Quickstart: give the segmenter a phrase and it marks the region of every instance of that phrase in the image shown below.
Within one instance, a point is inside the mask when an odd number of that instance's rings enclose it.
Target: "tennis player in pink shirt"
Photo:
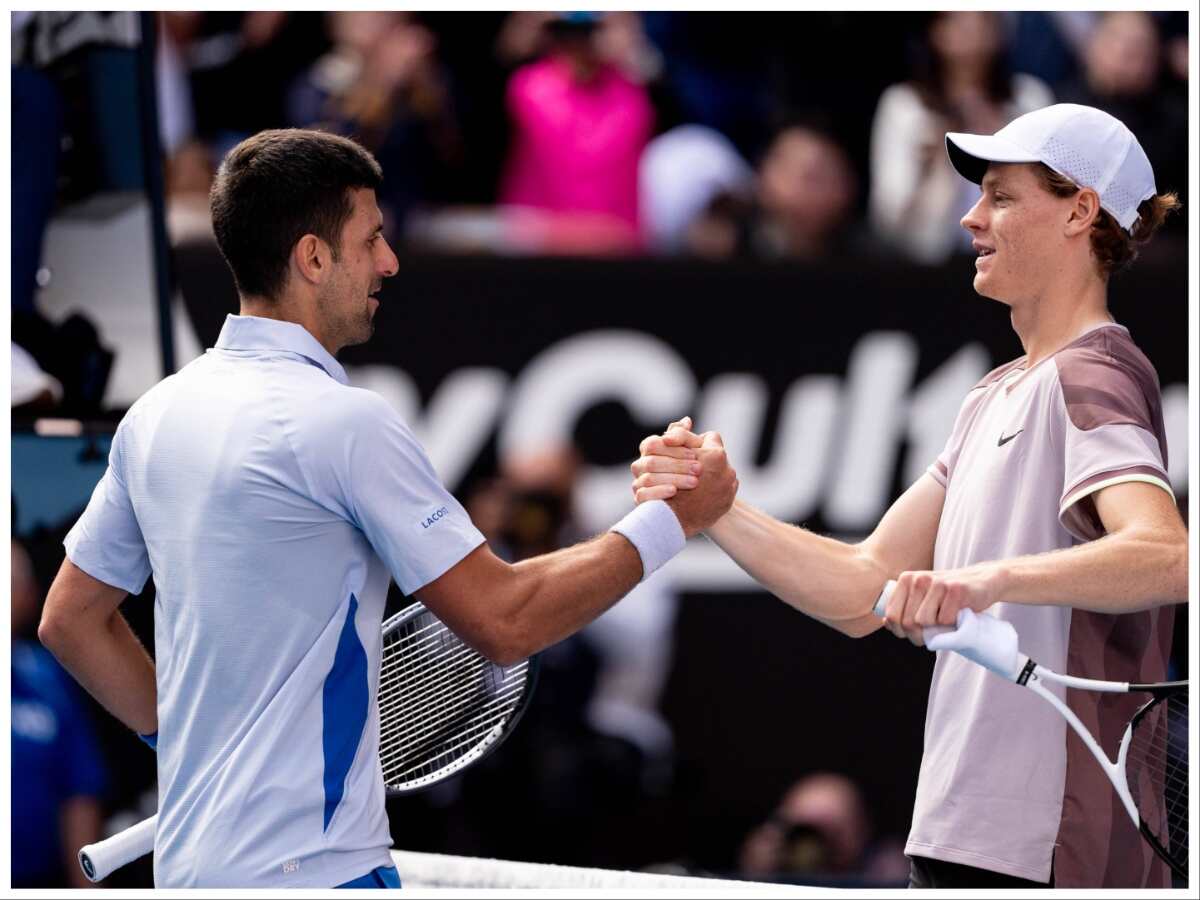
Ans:
[[[886,609],[887,628],[920,644],[923,626],[955,624],[959,609],[983,610],[1014,625],[1026,653],[1053,669],[1088,678],[1138,682],[1165,680],[1175,604],[1188,601],[1188,537],[1169,484],[1159,384],[1154,368],[1107,309],[1108,278],[1132,260],[1179,201],[1157,191],[1150,163],[1133,134],[1113,116],[1089,107],[1061,103],[1026,114],[993,135],[947,134],[947,152],[959,173],[982,187],[979,200],[962,221],[978,254],[974,287],[980,295],[1006,304],[1026,354],[992,371],[966,396],[946,448],[859,545],[845,544],[781,522],[740,501],[706,533],[739,565],[788,604],[848,634],[861,637],[882,626],[871,610],[887,579],[899,582]],[[1101,887],[1171,887],[1170,874],[1122,812],[1098,767],[1053,708],[954,653],[942,652],[936,662],[928,702],[924,750],[907,853],[911,861],[910,886],[922,888]],[[644,442],[633,470],[638,501],[667,497],[693,484],[679,451],[700,441],[687,418]],[[1122,727],[1140,701],[1072,690],[1065,701],[1096,735]]]

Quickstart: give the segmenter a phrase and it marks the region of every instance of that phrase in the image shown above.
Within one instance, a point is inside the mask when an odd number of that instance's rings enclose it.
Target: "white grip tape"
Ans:
[[[123,866],[153,852],[157,817],[153,816],[102,841],[83,846],[78,853],[79,863],[86,877],[93,882],[98,882]]]
[[[931,651],[951,650],[1013,682],[1020,676],[1024,661],[1019,651],[1017,634],[1012,624],[985,613],[977,614],[969,609],[962,609],[957,614],[956,627],[927,627],[922,631],[926,646]],[[874,607],[874,614],[882,618],[896,583],[889,580],[881,592]]]
[[[631,542],[639,554],[643,567],[643,581],[683,549],[686,543],[686,536],[675,514],[664,500],[653,500],[639,505],[610,529],[621,534]]]

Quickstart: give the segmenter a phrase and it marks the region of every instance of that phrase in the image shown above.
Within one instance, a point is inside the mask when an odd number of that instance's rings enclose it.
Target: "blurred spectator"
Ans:
[[[500,474],[473,494],[467,505],[471,515],[497,554],[513,562],[550,552],[577,542],[583,537],[572,510],[571,498],[579,475],[581,460],[577,451],[571,446],[554,446],[518,453],[508,454],[500,461]]]
[[[1175,90],[1181,89],[1186,97],[1186,83],[1188,79],[1189,42],[1188,37],[1188,16],[1186,12],[1179,11],[1166,14],[1164,21],[1165,54],[1168,72]]]
[[[328,45],[318,16],[270,10],[244,12],[164,11],[163,29],[188,76],[196,136],[207,144],[217,161],[242,138],[263,129],[285,125],[284,100],[287,87]]]
[[[601,59],[616,66],[632,82],[645,83],[657,77],[662,70],[662,56],[644,32],[640,15],[632,12],[611,11],[595,19],[589,14],[564,14],[552,12],[518,11],[508,15],[497,37],[495,53],[500,63],[509,68],[517,68],[555,50],[556,32],[563,20],[579,23],[594,22],[594,43],[597,54]]]
[[[689,227],[716,196],[723,193],[746,194],[752,189],[753,171],[729,140],[713,129],[700,125],[682,125],[656,137],[649,143],[641,159],[639,170],[640,205],[647,242],[652,249],[663,252],[677,252],[683,249]]]
[[[1176,191],[1186,201],[1188,126],[1186,92],[1169,90],[1164,73],[1163,43],[1156,20],[1148,13],[1137,11],[1104,13],[1087,42],[1083,56],[1084,69],[1081,77],[1062,87],[1060,100],[1099,107],[1123,121],[1135,134],[1151,162],[1158,191]],[[1178,231],[1185,228],[1186,216],[1175,216],[1168,220],[1168,227]]]
[[[904,884],[908,874],[908,866],[899,840],[886,840],[872,847],[872,824],[859,787],[847,777],[830,772],[818,772],[800,779],[788,789],[774,813],[747,836],[738,855],[741,877],[757,880],[803,883],[830,881]]]
[[[670,108],[671,124],[690,123],[703,125],[728,136],[743,157],[753,160],[760,155],[776,123],[772,119],[775,108],[781,42],[774,30],[781,25],[781,17],[758,13],[745,15],[711,12],[670,11],[644,13],[645,30],[661,54],[666,97],[664,104]],[[786,48],[789,55],[796,52],[794,47]]]
[[[194,113],[187,67],[166,23],[165,13],[158,13],[156,17],[157,30],[155,67],[157,108],[161,149],[168,159],[195,135]]]
[[[46,74],[31,65],[15,65],[11,69],[12,120],[13,135],[20,138],[12,142],[11,292],[13,340],[11,344],[11,404],[14,409],[37,411],[56,405],[63,397],[62,383],[48,372],[21,343],[37,347],[44,358],[48,342],[44,336],[53,336],[54,328],[36,309],[35,301],[41,264],[44,234],[55,206],[59,152],[63,129],[62,102],[56,83]],[[14,13],[11,21],[14,40],[19,39],[32,23],[33,13]]]
[[[541,653],[546,688],[533,702],[540,710],[530,717],[543,732],[542,742],[558,742],[560,758],[574,760],[555,776],[565,778],[573,804],[596,787],[575,782],[601,778],[611,792],[592,801],[591,817],[598,823],[608,816],[622,817],[642,803],[664,798],[672,774],[674,743],[671,730],[658,707],[672,659],[672,639],[678,596],[667,572],[633,590],[579,634]],[[582,460],[573,446],[551,446],[506,454],[500,462],[500,475],[471,494],[465,505],[497,555],[514,562],[568,546],[586,537],[574,513],[572,498],[578,487]],[[593,768],[602,759],[610,759],[613,770],[601,776]],[[571,858],[586,861],[589,851],[573,848]],[[565,815],[557,798],[547,815]]]
[[[657,709],[671,659],[671,637],[677,598],[667,574],[635,587],[628,595],[579,634],[598,659],[595,688],[586,713],[589,725],[598,731],[631,742],[650,765],[668,765],[673,746],[670,729]],[[504,511],[497,534],[499,547],[517,559],[551,552],[586,538],[573,510],[572,498],[578,486],[582,461],[575,447],[565,446],[509,454],[501,461],[501,480],[508,497],[499,505]],[[496,520],[488,516],[484,521],[493,525]]]
[[[33,313],[45,230],[55,205],[60,144],[63,132],[63,104],[59,89],[50,76],[30,65],[14,65],[11,70],[12,125],[11,162],[12,187],[11,280],[11,302],[14,313]],[[33,13],[13,13],[13,32],[15,40],[19,30],[27,24]]]
[[[1050,90],[1038,78],[1008,72],[998,14],[979,11],[934,12],[921,36],[911,81],[890,86],[880,98],[872,131],[871,154],[870,215],[877,234],[915,261],[934,264],[969,246],[969,237],[958,222],[977,199],[978,188],[958,176],[945,157],[944,136],[949,130],[991,134],[1016,117],[1054,102]]]
[[[40,593],[27,552],[16,540],[11,542],[11,617],[12,835],[11,840],[12,888],[90,887],[75,859],[77,848],[100,839],[102,816],[100,799],[108,783],[102,757],[74,683],[32,636],[41,610]]]
[[[447,195],[446,183],[460,161],[462,150],[446,72],[438,60],[436,39],[411,13],[378,11],[327,12],[326,20],[333,46],[300,76],[287,95],[288,124],[300,127],[320,127],[355,138],[375,155],[387,175],[377,195],[388,221],[387,232],[398,235],[412,209]]]
[[[197,237],[211,240],[211,222],[208,195],[215,169],[212,149],[197,137],[188,67],[168,25],[167,13],[158,13],[158,38],[156,58],[157,97],[161,146],[164,157],[164,190],[168,234],[175,245]]]
[[[1098,19],[1097,12],[1079,10],[1059,11],[1027,11],[1003,13],[1009,27],[1008,58],[1013,71],[1033,75],[1054,88],[1077,75],[1084,47]]]
[[[652,131],[654,114],[647,92],[604,57],[597,37],[601,14],[573,13],[556,15],[543,26],[549,39],[547,56],[516,71],[508,83],[507,106],[513,129],[510,152],[498,197],[503,204],[537,210],[552,223],[544,236],[552,242],[550,249],[606,251],[633,249],[639,242],[638,161]]]
[[[754,196],[750,198],[728,193],[717,197],[689,229],[688,246],[695,254],[717,258],[736,256],[814,261],[862,251],[864,242],[852,222],[859,187],[844,150],[827,132],[811,125],[793,125],[782,130],[771,144],[759,167]]]
[[[63,143],[69,132],[65,111],[69,107],[52,63],[55,51],[68,54],[77,48],[69,34],[75,26],[75,40],[86,42],[104,33],[93,27],[100,14],[77,14],[16,12],[11,23],[14,50],[25,61],[11,68],[12,128],[15,139],[12,143],[12,256],[11,273],[12,405],[21,412],[37,412],[61,403],[64,415],[90,415],[99,411],[114,357],[101,343],[95,325],[82,313],[73,313],[60,322],[52,322],[36,307],[37,290],[50,275],[42,260],[44,236],[59,199]],[[49,34],[66,35],[60,47],[47,39]]]
[[[62,399],[62,386],[57,379],[42,370],[35,359],[22,347],[13,341],[11,347],[11,404],[14,414],[25,411],[34,412],[52,408]]]

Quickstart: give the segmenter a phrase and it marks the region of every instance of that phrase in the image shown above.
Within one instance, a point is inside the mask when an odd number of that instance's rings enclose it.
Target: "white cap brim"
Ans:
[[[961,133],[946,133],[947,153],[954,168],[965,178],[975,183],[981,183],[990,163],[1031,163],[1040,161],[1038,156],[998,136]]]

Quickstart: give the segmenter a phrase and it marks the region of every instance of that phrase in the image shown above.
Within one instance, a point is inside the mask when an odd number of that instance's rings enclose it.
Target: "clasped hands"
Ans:
[[[695,434],[690,416],[670,424],[664,434],[648,436],[639,444],[640,457],[631,464],[633,494],[637,504],[662,499],[675,509],[689,537],[696,522],[702,522],[696,530],[708,528],[731,507],[738,485],[736,475],[729,465],[721,436],[714,431]],[[906,571],[896,575],[897,585],[887,606],[884,624],[893,634],[919,646],[924,644],[923,629],[932,626],[954,626],[961,608],[980,612],[997,601],[1002,571],[994,565],[984,564],[961,569],[938,571]],[[713,476],[713,502],[703,504],[703,510],[692,510],[688,499]],[[684,522],[681,508],[687,508],[690,514],[689,522]],[[701,521],[716,512],[709,521]]]
[[[685,533],[689,537],[711,526],[730,509],[736,496],[739,484],[735,471],[729,464],[721,437],[714,431],[698,435],[691,432],[692,423],[689,416],[669,426],[665,434],[648,437],[640,443],[641,456],[630,466],[635,478],[633,491],[638,504],[653,500],[665,500],[679,519]]]

